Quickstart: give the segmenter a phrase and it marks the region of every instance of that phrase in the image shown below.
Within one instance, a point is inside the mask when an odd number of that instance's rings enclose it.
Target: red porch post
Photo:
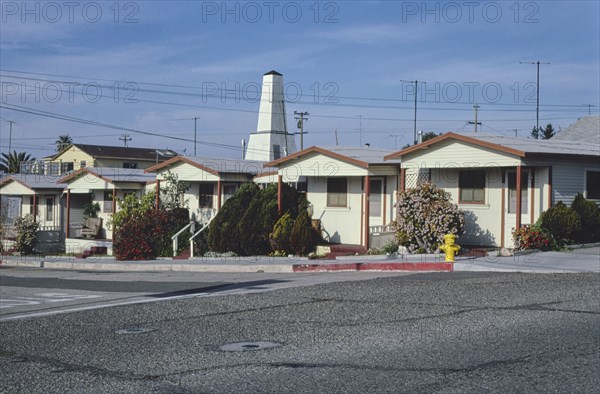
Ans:
[[[155,211],[157,212],[159,211],[160,203],[160,180],[157,180],[156,182],[156,186],[155,193],[156,191],[155,200]]]
[[[406,188],[406,168],[402,167],[400,170],[400,192],[404,192]]]
[[[33,198],[33,216],[34,222],[37,222],[37,196],[34,191]]]
[[[521,222],[522,216],[521,218],[522,202],[521,198],[522,196],[522,187],[521,183],[522,175],[522,168],[519,164],[516,169],[516,227],[518,230],[521,226],[522,220]]]
[[[66,224],[65,222],[66,228],[66,238],[69,238],[70,220],[70,189],[67,189],[66,200]]]
[[[278,213],[281,214],[282,212],[282,183],[283,183],[282,179],[282,175],[278,175],[278,192],[277,199],[278,209]]]
[[[369,235],[370,225],[369,221],[370,211],[370,176],[368,175],[364,177],[365,201],[365,206],[364,213],[365,217],[364,224],[364,244],[367,251],[369,247]]]

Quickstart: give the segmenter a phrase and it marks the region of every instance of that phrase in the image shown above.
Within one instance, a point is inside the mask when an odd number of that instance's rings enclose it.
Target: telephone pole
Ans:
[[[309,113],[307,112],[302,112],[294,111],[294,115],[299,115],[294,118],[299,121],[298,122],[298,128],[300,129],[300,133],[294,133],[296,134],[300,134],[300,150],[303,150],[303,135],[305,134],[303,130],[303,125],[305,120],[309,119],[304,117],[309,115]]]
[[[122,134],[120,138],[118,139],[124,141],[124,147],[128,147],[128,141],[130,141],[133,139],[127,134]]]
[[[362,147],[362,121],[363,115],[357,115],[357,116],[359,119],[359,130],[358,128],[359,134],[359,146]]]
[[[414,140],[414,145],[418,144],[417,143],[417,108],[418,88],[418,80],[411,81],[405,80],[401,80],[401,82],[405,82],[414,83],[414,95],[415,93],[414,102],[414,124],[413,128]]]
[[[539,130],[539,84],[540,64],[551,64],[548,62],[542,62],[539,61],[535,62],[518,62],[521,64],[533,64],[537,65],[537,72],[536,93],[537,97],[536,112],[536,130]]]
[[[194,117],[193,120],[194,118],[194,157],[196,157],[197,137],[197,121],[198,117]]]
[[[482,122],[478,122],[478,109],[480,108],[478,104],[476,103],[473,107],[475,110],[475,120],[473,121],[468,121],[468,124],[474,124],[474,130],[476,134],[478,130],[477,126],[482,124],[480,123]]]
[[[10,121],[9,119],[9,134],[8,151],[9,156],[11,152],[12,134],[12,128],[14,121]]]

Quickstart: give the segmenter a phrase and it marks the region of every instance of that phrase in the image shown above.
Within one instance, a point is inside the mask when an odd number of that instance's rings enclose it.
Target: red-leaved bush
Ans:
[[[169,247],[170,238],[165,237],[171,233],[171,219],[169,214],[165,211],[156,212],[152,210],[148,210],[143,214],[130,217],[125,220],[117,230],[115,236],[115,241],[113,247],[114,255],[117,260],[151,260],[166,252]]]

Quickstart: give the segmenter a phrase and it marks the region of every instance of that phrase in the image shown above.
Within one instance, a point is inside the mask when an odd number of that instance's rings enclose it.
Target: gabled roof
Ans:
[[[282,74],[274,70],[272,70],[268,72],[263,75],[275,75],[282,76]]]
[[[147,174],[144,170],[138,169],[113,168],[107,167],[85,167],[87,168],[82,168],[67,175],[60,179],[59,182],[67,183],[81,176],[88,174],[95,176],[107,182],[112,183],[126,182],[133,183],[151,183],[156,180],[154,174]]]
[[[216,175],[230,173],[243,173],[251,175],[255,175],[258,174],[264,165],[264,162],[251,160],[224,158],[202,157],[190,157],[178,156],[158,164],[146,169],[146,172],[153,172],[181,163],[186,163],[206,172]]]
[[[315,153],[320,154],[352,164],[362,168],[367,168],[372,165],[383,164],[392,164],[384,162],[384,157],[392,153],[392,151],[373,148],[335,147],[324,148],[313,146],[265,164],[266,167],[276,167],[284,163],[296,160],[304,156]]]
[[[178,156],[176,152],[166,149],[143,148],[111,146],[92,145],[80,144],[72,144],[52,157],[52,159],[55,159],[69,149],[74,146],[82,151],[95,158],[106,158],[131,159],[153,161],[163,161],[171,157]]]
[[[569,141],[576,141],[590,143],[600,144],[600,116],[585,116],[580,118],[574,123],[564,130],[552,137],[552,140]]]
[[[13,181],[21,184],[31,190],[40,189],[54,189],[61,190],[66,187],[66,183],[61,183],[57,176],[46,175],[30,174],[11,174],[4,178],[0,182],[0,187],[8,183]]]
[[[389,155],[385,157],[386,160],[397,159],[407,154],[428,148],[433,145],[448,140],[453,140],[467,143],[514,155],[518,157],[524,157],[540,155],[564,155],[587,156],[600,156],[600,145],[591,143],[550,139],[548,140],[540,140],[516,138],[487,133],[454,133],[450,132],[431,139],[425,142],[407,148]]]

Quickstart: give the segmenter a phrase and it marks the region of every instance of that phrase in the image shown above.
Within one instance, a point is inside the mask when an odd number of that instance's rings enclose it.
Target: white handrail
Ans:
[[[178,236],[193,225],[194,223],[195,222],[190,222],[190,223],[180,230],[174,235],[172,236],[173,246],[173,256],[174,258],[177,254],[178,244]]]
[[[213,216],[200,230],[195,233],[189,238],[190,244],[190,257],[194,257],[194,246],[193,239],[208,227],[215,216]]]

